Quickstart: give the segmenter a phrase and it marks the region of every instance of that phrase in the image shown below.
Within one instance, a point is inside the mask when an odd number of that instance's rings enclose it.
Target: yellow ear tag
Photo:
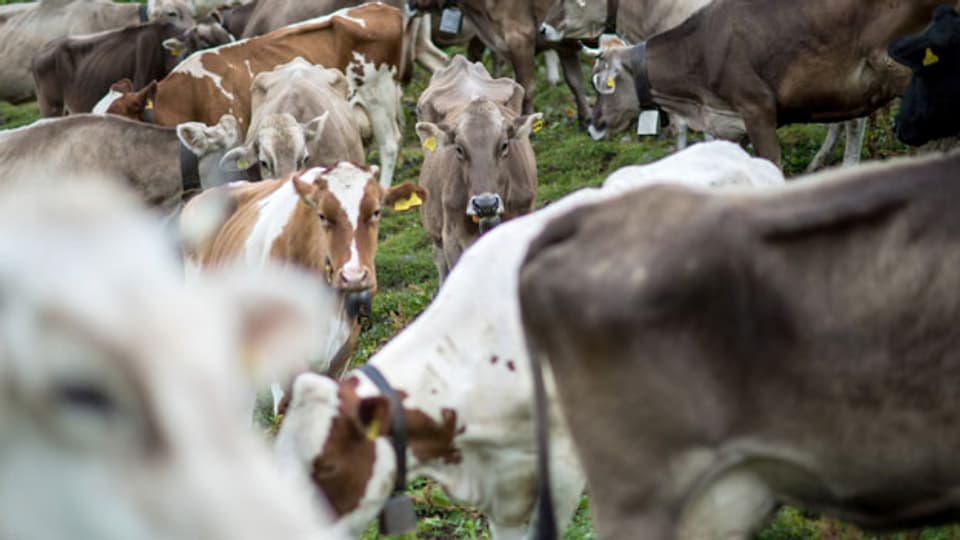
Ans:
[[[250,164],[247,160],[243,159],[238,159],[237,162],[237,166],[239,170],[245,170],[249,168]]]
[[[607,82],[607,86],[610,90],[615,88],[615,78],[611,75],[612,76],[608,76]]]
[[[328,283],[332,283],[333,282],[334,272],[332,265],[330,263],[326,263],[325,268],[326,278]]]
[[[403,200],[399,200],[394,203],[393,209],[396,211],[403,212],[422,205],[423,201],[419,197],[415,191],[409,198]]]
[[[154,103],[152,99],[148,99],[145,104],[145,108],[146,110],[150,110],[154,109]]]
[[[432,152],[436,150],[437,144],[436,138],[434,136],[430,136],[425,139],[423,143],[424,148]]]
[[[542,131],[543,127],[543,122],[542,118],[538,118],[534,120],[532,127],[532,131],[535,133]]]
[[[172,57],[176,58],[180,56],[182,52],[182,49],[178,47],[174,47],[176,48],[168,49]]]
[[[366,438],[372,441],[376,439],[379,433],[379,419],[374,419],[368,427],[366,433]]]
[[[930,49],[932,48],[927,48],[925,54],[923,61],[923,66],[925,67],[936,64],[940,61],[939,57]]]

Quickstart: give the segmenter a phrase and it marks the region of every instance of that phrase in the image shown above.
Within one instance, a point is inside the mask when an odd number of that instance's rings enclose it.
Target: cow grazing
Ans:
[[[716,0],[676,27],[636,46],[601,52],[594,73],[594,83],[601,96],[615,93],[617,77],[634,80],[641,107],[659,106],[686,119],[693,128],[723,138],[738,140],[746,134],[760,155],[779,163],[780,149],[776,135],[776,126],[790,123],[846,120],[866,115],[904,92],[909,73],[886,56],[887,45],[899,36],[924,28],[935,6],[949,3],[942,0],[928,0],[868,6],[856,0],[818,0],[802,4],[785,2],[774,5],[762,0],[733,1]],[[735,28],[746,27],[761,29],[744,39]]]
[[[279,261],[308,270],[339,293],[339,302],[328,316],[330,340],[314,360],[313,369],[337,374],[344,368],[359,335],[358,315],[369,314],[369,303],[377,287],[374,259],[382,205],[392,205],[397,201],[409,199],[414,192],[422,200],[427,200],[424,189],[408,182],[383,190],[376,179],[377,167],[367,168],[343,162],[331,168],[318,167],[283,178],[253,183],[235,183],[202,193],[185,206],[181,223],[189,223],[193,212],[211,198],[226,196],[236,209],[208,240],[185,251],[190,264],[203,268],[216,267],[236,260],[250,266],[261,266],[270,261]]]
[[[960,13],[948,6],[942,6],[936,10],[932,24],[921,35],[904,37],[891,44],[890,54],[894,59],[912,70],[912,76],[895,121],[895,133],[900,140],[909,145],[922,145],[934,139],[954,136],[960,133],[960,108],[956,102],[956,97],[960,92]]]
[[[33,59],[31,67],[41,114],[47,117],[90,112],[114,83],[124,78],[132,80],[134,90],[139,90],[151,81],[163,78],[184,58],[197,50],[230,42],[232,38],[218,23],[205,23],[186,29],[173,22],[155,21],[139,25],[89,35],[64,37],[48,42]]]
[[[149,125],[114,116],[81,114],[55,119],[42,120],[21,128],[0,131],[0,168],[4,171],[3,182],[38,182],[44,174],[50,177],[79,175],[93,175],[103,178],[111,178],[132,188],[144,202],[166,213],[173,213],[180,205],[185,191],[199,188],[195,180],[183,179],[180,157],[180,144],[174,129]],[[205,160],[200,160],[196,173],[201,181],[213,173],[220,155],[215,154]],[[234,118],[227,118],[214,128],[231,135],[223,138],[239,143],[239,132]]]
[[[28,8],[17,11],[4,21],[0,27],[0,99],[17,103],[27,101],[34,97],[34,84],[31,72],[31,60],[47,41],[64,36],[91,33],[134,25],[149,19],[176,22],[187,24],[192,22],[183,0],[159,0],[151,5],[123,4],[105,0],[42,0],[34,3]]]
[[[245,134],[250,123],[250,87],[257,74],[271,70],[300,56],[310,63],[343,70],[354,60],[354,53],[359,53],[378,66],[384,64],[395,66],[399,65],[403,30],[401,12],[391,7],[376,2],[355,8],[341,10],[326,16],[283,28],[266,35],[242,40],[192,55],[175,68],[168,76],[157,84],[152,100],[153,120],[156,124],[171,126],[192,120],[214,125],[223,114],[234,114]],[[107,112],[118,113],[124,110],[141,111],[145,110],[151,90],[125,94],[111,104]]]
[[[309,167],[322,166],[332,167],[341,161],[364,162],[364,154],[360,131],[353,121],[353,113],[347,101],[348,82],[339,70],[315,66],[298,57],[290,62],[258,75],[253,82],[251,90],[252,119],[245,143],[222,156],[221,167],[227,170],[243,170],[251,166],[258,167],[261,178],[280,178]],[[197,139],[206,146],[208,141]]]
[[[416,128],[425,154],[419,182],[432,196],[421,208],[422,222],[433,244],[434,259],[442,281],[464,251],[483,232],[495,226],[501,221],[532,211],[534,207],[537,182],[536,164],[529,136],[542,120],[542,114],[521,115],[523,88],[510,79],[492,79],[481,63],[471,63],[458,54],[447,68],[436,73],[418,101],[418,121]]]
[[[960,223],[953,208],[960,154],[851,168],[768,193],[729,196],[676,187],[650,188],[565,214],[550,224],[532,243],[520,273],[520,308],[533,358],[547,361],[588,478],[599,538],[749,538],[779,503],[797,504],[874,530],[911,527],[958,518],[956,448],[960,445],[953,380],[960,337],[955,325],[960,308]]]
[[[621,193],[649,183],[683,181],[698,185],[762,185],[784,182],[781,172],[765,160],[752,158],[732,143],[700,144],[652,164],[620,170],[602,189],[586,188],[531,214],[504,223],[479,239],[451,272],[431,306],[370,360],[402,398],[407,428],[408,472],[411,477],[426,476],[436,479],[450,496],[475,506],[488,517],[495,538],[522,539],[536,501],[534,486],[536,479],[530,365],[523,337],[516,292],[518,269],[531,239],[553,218],[588,202],[618,197]],[[353,371],[340,382],[310,374],[299,376],[277,437],[275,451],[284,473],[310,477],[329,499],[341,522],[358,537],[390,495],[397,469],[389,434],[391,422],[389,403],[363,371]],[[553,494],[563,523],[573,516],[585,483],[571,441],[557,435],[551,439],[552,469],[556,479]],[[553,433],[564,430],[557,408]],[[373,425],[376,441],[367,437]]]
[[[310,495],[281,480],[262,441],[251,432],[241,412],[242,388],[249,385],[238,366],[240,352],[271,357],[296,352],[289,345],[315,333],[316,301],[322,295],[301,277],[275,272],[233,273],[202,285],[184,286],[179,262],[160,223],[152,220],[128,194],[105,182],[41,175],[34,184],[0,192],[0,385],[0,537],[42,540],[165,540],[195,538],[247,540],[275,537],[295,539],[342,537],[330,528],[327,509],[321,517],[308,503]]]

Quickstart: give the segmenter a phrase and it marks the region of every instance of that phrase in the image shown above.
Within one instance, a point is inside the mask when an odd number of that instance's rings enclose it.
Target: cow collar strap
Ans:
[[[138,7],[138,11],[139,19],[140,23],[146,23],[149,19],[148,8],[148,4],[140,4]]]
[[[642,42],[631,48],[631,56],[630,63],[634,79],[636,93],[641,109],[650,108],[656,108],[656,104],[653,98],[648,73],[646,59],[646,52],[647,46],[646,42]]]
[[[183,198],[186,200],[191,197],[202,189],[199,172],[199,161],[195,153],[185,146],[182,141],[179,141],[180,156],[179,156]]]
[[[605,32],[616,34],[617,32],[617,13],[619,0],[607,0],[607,17],[605,23]]]
[[[388,535],[395,535],[413,532],[416,528],[416,516],[413,510],[412,500],[404,494],[406,486],[406,469],[407,463],[406,456],[407,438],[405,418],[400,397],[377,368],[370,364],[365,364],[358,369],[371,380],[390,402],[391,412],[391,425],[389,434],[395,454],[397,467],[396,479],[391,496],[381,512],[379,518],[380,533]]]

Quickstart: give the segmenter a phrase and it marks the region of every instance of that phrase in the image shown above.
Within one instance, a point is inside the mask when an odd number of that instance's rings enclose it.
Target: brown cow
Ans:
[[[173,125],[189,121],[198,121],[208,124],[215,124],[223,114],[234,114],[240,123],[241,131],[245,134],[250,120],[250,88],[256,75],[288,62],[299,56],[311,63],[344,70],[355,58],[355,53],[360,53],[377,65],[399,66],[403,28],[402,14],[396,9],[382,4],[372,3],[355,8],[341,10],[326,16],[283,28],[266,35],[243,40],[192,55],[179,65],[164,79],[157,84],[152,102],[153,122],[162,125]],[[107,112],[118,113],[124,110],[147,111],[149,89],[140,92],[125,94],[112,103]]]
[[[89,112],[108,91],[113,83],[125,78],[130,79],[136,91],[151,81],[163,78],[184,58],[195,51],[231,42],[232,38],[218,23],[202,23],[187,30],[178,24],[162,21],[148,23],[90,35],[65,37],[48,42],[33,59],[31,68],[33,75],[41,114],[46,117]]]
[[[458,54],[447,68],[437,72],[418,101],[418,123],[416,127],[425,155],[419,181],[432,196],[421,209],[422,222],[433,243],[434,259],[442,281],[464,250],[486,230],[507,219],[529,212],[534,209],[537,181],[536,163],[528,135],[542,122],[542,114],[520,115],[524,89],[510,79],[492,79],[482,64],[470,62]]]
[[[923,29],[935,6],[953,3],[942,0],[900,1],[873,6],[858,0],[820,0],[804,3],[716,0],[677,27],[630,48],[619,48],[601,53],[592,79],[601,97],[616,92],[617,77],[634,80],[641,107],[657,105],[688,120],[691,128],[734,141],[747,135],[759,154],[779,164],[780,150],[776,135],[778,125],[797,122],[830,122],[861,117],[903,93],[909,74],[886,55],[886,48],[897,36]],[[748,36],[741,36],[739,28],[757,29]]]
[[[253,183],[235,183],[206,191],[190,201],[184,209],[181,223],[189,223],[193,212],[211,198],[225,195],[235,204],[235,210],[208,241],[187,250],[186,256],[191,263],[202,268],[209,268],[237,260],[249,266],[263,266],[269,259],[305,268],[341,294],[340,300],[328,318],[332,333],[327,346],[314,361],[314,368],[337,375],[345,367],[361,330],[358,318],[365,311],[369,316],[369,304],[377,287],[374,259],[382,205],[391,205],[414,194],[427,201],[425,189],[408,182],[384,190],[376,179],[377,167],[368,168],[342,162],[331,168],[318,167],[283,178]]]
[[[580,208],[555,219],[532,243],[520,273],[520,308],[532,356],[549,361],[559,397],[588,477],[599,539],[749,538],[780,503],[795,504],[873,529],[895,529],[956,520],[959,514],[957,449],[960,445],[959,397],[955,384],[960,346],[960,216],[955,212],[960,154],[859,167],[825,175],[791,188],[727,196],[677,187],[647,188],[604,203]]]

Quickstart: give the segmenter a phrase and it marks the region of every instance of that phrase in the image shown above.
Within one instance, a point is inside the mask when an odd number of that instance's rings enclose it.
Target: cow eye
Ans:
[[[372,222],[378,222],[380,219],[381,215],[381,211],[382,210],[378,209],[371,213],[370,220]]]
[[[64,382],[55,387],[54,394],[57,401],[61,404],[73,410],[85,412],[102,416],[106,416],[115,410],[115,403],[108,393],[102,388],[92,383]]]
[[[457,156],[460,160],[465,160],[466,158],[466,154],[465,149],[460,145],[458,144],[454,145],[454,146]]]
[[[269,164],[264,160],[260,160],[259,164],[262,170],[269,172]]]
[[[505,156],[508,152],[509,148],[509,140],[505,140],[501,142],[499,146],[499,150],[500,154]]]

